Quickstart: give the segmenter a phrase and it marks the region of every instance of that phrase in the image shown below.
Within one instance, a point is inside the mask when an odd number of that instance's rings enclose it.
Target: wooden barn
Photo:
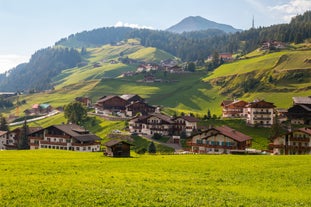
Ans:
[[[103,153],[107,156],[116,157],[130,157],[130,146],[133,145],[125,141],[121,140],[112,140],[110,141],[105,143],[106,149],[105,153]]]

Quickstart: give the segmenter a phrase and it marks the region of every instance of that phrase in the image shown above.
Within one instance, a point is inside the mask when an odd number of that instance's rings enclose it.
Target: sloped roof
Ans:
[[[197,122],[200,120],[192,116],[181,116],[183,117],[178,117],[176,118],[181,118],[189,122]]]
[[[311,108],[306,105],[300,104],[298,105],[307,111],[309,111],[310,113],[311,109]]]
[[[104,102],[115,97],[122,99],[121,97],[114,95],[108,95],[110,96],[105,96],[105,97],[97,101],[97,103],[100,102]]]
[[[307,96],[305,97],[292,97],[294,104],[311,104],[311,96]]]
[[[255,101],[250,103],[245,106],[247,108],[274,108],[276,107],[273,103],[264,101],[265,100],[257,100],[259,101]]]
[[[221,104],[221,106],[225,106],[233,102],[233,100],[224,100]]]
[[[135,96],[137,95],[135,94],[124,94],[119,97],[123,98],[121,99],[128,100],[134,97]]]
[[[108,147],[111,147],[115,145],[120,143],[124,143],[129,145],[133,145],[125,141],[121,140],[112,140],[107,142],[104,144],[104,145]]]
[[[231,138],[236,141],[241,142],[253,139],[251,137],[246,135],[227,126],[219,126],[221,127],[216,127],[214,128],[222,134],[230,138]]]
[[[296,131],[300,131],[308,134],[311,135],[311,129],[309,128],[300,128]]]
[[[175,123],[170,116],[165,115],[165,114],[158,113],[154,113],[150,115],[149,115],[148,119],[149,118],[153,116],[158,118],[171,124]]]
[[[48,128],[53,127],[58,129],[68,135],[79,141],[92,141],[101,140],[99,137],[93,134],[89,133],[89,131],[83,128],[78,125],[74,124],[63,124],[61,125],[53,125],[46,128]],[[28,134],[35,133],[33,132],[32,132]],[[41,130],[45,130],[43,129],[41,128]]]
[[[39,106],[44,109],[46,109],[52,105],[45,103],[44,104],[40,104]]]
[[[8,133],[8,131],[0,131],[0,136],[1,136]]]

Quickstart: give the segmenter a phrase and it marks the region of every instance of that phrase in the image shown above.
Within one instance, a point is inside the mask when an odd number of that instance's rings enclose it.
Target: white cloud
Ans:
[[[0,73],[4,73],[6,71],[15,67],[19,64],[24,63],[29,61],[29,57],[25,56],[17,55],[13,54],[9,54],[11,55],[0,55]]]
[[[119,21],[113,26],[118,27],[128,27],[142,29],[153,29],[153,27],[149,26],[143,26],[136,24],[124,23],[121,21]]]
[[[305,11],[310,10],[311,10],[311,1],[309,0],[291,0],[287,3],[281,4],[274,6],[269,7],[269,9],[273,12],[275,16],[286,22],[288,22],[290,21],[292,17],[296,16],[298,14],[303,14]]]

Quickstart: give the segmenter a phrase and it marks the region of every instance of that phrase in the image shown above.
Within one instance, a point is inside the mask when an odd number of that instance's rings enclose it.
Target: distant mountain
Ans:
[[[223,31],[227,33],[234,33],[242,30],[236,29],[235,28],[229,25],[217,23],[206,19],[199,16],[191,16],[184,19],[180,22],[177,24],[172,26],[166,30],[171,32],[178,33],[189,32],[194,31],[198,31],[212,29],[217,29]]]

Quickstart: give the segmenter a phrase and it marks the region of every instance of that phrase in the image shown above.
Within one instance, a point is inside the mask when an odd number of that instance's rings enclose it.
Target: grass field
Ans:
[[[1,206],[177,206],[307,206],[311,206],[310,194],[311,186],[310,166],[311,156],[238,156],[230,155],[226,156],[206,155],[147,155],[139,156],[135,155],[131,158],[108,158],[99,153],[86,153],[46,150],[38,150],[34,151],[0,151],[0,194]]]

